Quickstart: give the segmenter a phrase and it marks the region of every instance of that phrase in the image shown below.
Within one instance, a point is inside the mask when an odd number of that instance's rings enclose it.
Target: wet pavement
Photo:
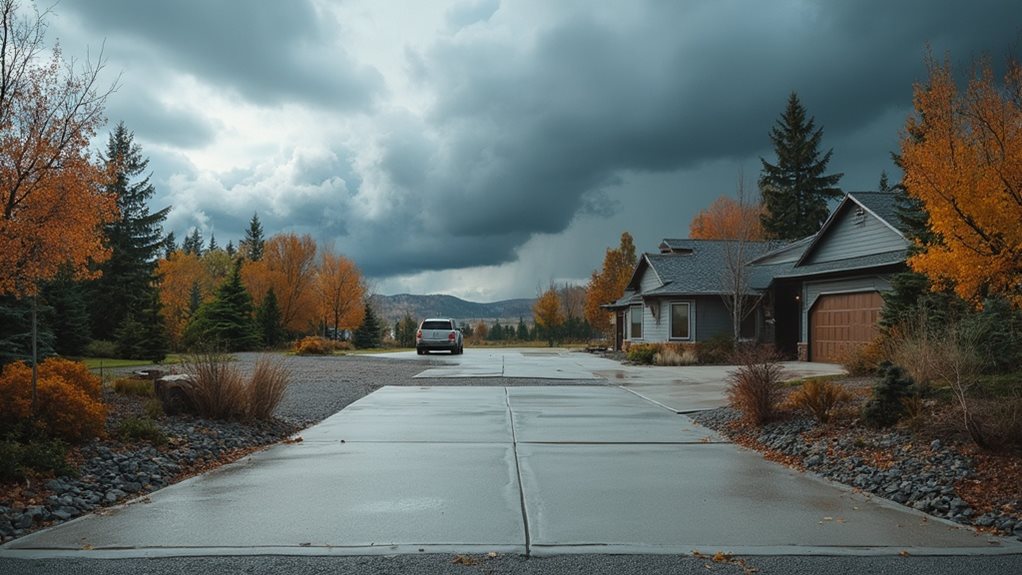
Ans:
[[[570,553],[690,553],[695,550],[758,554],[960,554],[1022,553],[1020,542],[985,535],[782,467],[725,441],[686,417],[623,388],[594,379],[600,385],[525,387],[384,387],[304,432],[302,441],[278,445],[215,471],[175,485],[128,504],[23,537],[0,548],[0,557],[136,557],[268,554],[323,555],[419,553],[519,553],[535,555]],[[564,374],[589,369],[585,360],[562,368]],[[551,362],[574,361],[574,356],[549,355]],[[534,369],[530,359],[523,359],[522,372]]]

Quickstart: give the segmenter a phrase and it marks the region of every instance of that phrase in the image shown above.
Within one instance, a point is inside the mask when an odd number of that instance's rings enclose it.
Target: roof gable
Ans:
[[[909,242],[902,233],[882,216],[893,217],[894,211],[895,194],[888,192],[867,192],[847,195],[829,217],[795,264],[795,270],[802,266],[862,257],[903,250],[907,247]],[[858,195],[870,198],[867,200],[859,200]]]

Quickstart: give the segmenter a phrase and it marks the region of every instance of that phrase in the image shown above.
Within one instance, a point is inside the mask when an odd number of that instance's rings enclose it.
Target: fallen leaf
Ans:
[[[909,557],[910,555],[908,551],[906,550],[902,550],[899,552],[899,556],[904,557]]]
[[[477,560],[467,555],[457,555],[452,562],[454,564],[458,564],[468,566],[479,564]]]
[[[495,552],[492,552],[492,551],[487,554],[489,558],[495,558],[499,555]]]
[[[733,555],[719,551],[714,554],[713,558],[712,558],[714,562],[719,563],[726,563],[732,561],[732,556]]]

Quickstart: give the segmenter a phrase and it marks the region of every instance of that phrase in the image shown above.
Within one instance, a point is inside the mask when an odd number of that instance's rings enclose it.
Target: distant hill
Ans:
[[[489,321],[496,319],[517,321],[520,316],[531,324],[533,299],[514,299],[488,303],[471,302],[449,295],[422,295],[401,294],[391,296],[373,295],[371,300],[374,308],[390,326],[407,313],[417,321],[430,317],[443,317],[463,321],[483,319]]]

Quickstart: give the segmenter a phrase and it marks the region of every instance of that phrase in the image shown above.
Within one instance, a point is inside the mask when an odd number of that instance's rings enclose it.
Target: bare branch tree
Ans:
[[[756,222],[741,217],[736,224],[734,238],[725,241],[723,260],[721,264],[721,283],[723,287],[722,298],[732,320],[733,337],[736,344],[740,341],[742,324],[756,308],[762,298],[760,294],[753,294],[750,285],[749,271],[746,265],[752,254],[752,245],[757,237]],[[739,172],[737,181],[736,200],[742,211],[757,204],[749,195],[744,184],[744,174]]]

